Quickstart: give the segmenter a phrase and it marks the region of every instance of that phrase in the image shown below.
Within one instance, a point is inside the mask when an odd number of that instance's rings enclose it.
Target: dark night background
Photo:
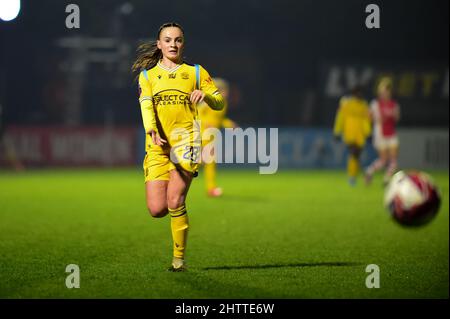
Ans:
[[[224,77],[232,83],[229,115],[243,126],[331,126],[338,98],[324,96],[324,73],[329,65],[352,66],[372,65],[381,70],[437,70],[448,77],[448,0],[421,1],[417,0],[373,1],[348,0],[342,1],[286,1],[228,1],[208,0],[186,1],[128,1],[132,6],[131,12],[122,7],[125,1],[107,0],[88,0],[69,1],[42,0],[38,1],[22,1],[22,11],[17,19],[9,23],[0,22],[2,92],[1,99],[5,109],[5,121],[9,124],[43,125],[74,124],[104,124],[141,126],[136,85],[129,71],[138,41],[154,38],[159,26],[166,21],[177,21],[184,27],[186,40],[185,56],[189,62],[202,64],[213,76]],[[404,116],[400,126],[448,127],[448,88],[446,97],[439,93],[449,78],[436,80],[436,92],[425,98],[415,96],[400,100]],[[75,72],[73,56],[78,52],[57,46],[57,39],[77,36],[111,38],[124,46],[117,60],[89,63],[82,73]],[[72,101],[74,92],[71,82],[78,78],[82,109],[78,120],[71,121],[65,107]],[[371,3],[379,4],[381,13],[381,29],[369,29],[365,28],[366,6]],[[79,5],[81,12],[81,29],[65,28],[66,6],[72,2]],[[373,99],[373,91],[370,87],[366,89],[366,99]],[[111,49],[96,49],[100,54]]]

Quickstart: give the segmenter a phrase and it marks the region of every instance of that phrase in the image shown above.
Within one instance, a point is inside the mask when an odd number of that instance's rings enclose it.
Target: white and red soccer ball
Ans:
[[[391,179],[385,190],[384,199],[384,205],[389,211],[392,217],[400,224],[408,226],[418,226],[426,224],[434,218],[439,211],[441,200],[439,192],[431,177],[425,173],[416,171],[406,172],[399,170]]]

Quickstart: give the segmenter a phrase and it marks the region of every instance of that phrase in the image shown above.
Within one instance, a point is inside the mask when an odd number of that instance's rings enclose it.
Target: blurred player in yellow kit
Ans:
[[[225,128],[234,128],[238,126],[230,119],[226,117],[226,114],[228,106],[227,100],[229,93],[229,85],[227,81],[221,78],[214,78],[213,81],[219,90],[224,100],[224,108],[221,110],[214,110],[204,103],[198,105],[199,117],[201,121],[202,147],[214,142],[215,136],[210,134],[203,134],[207,129],[212,128],[218,129]],[[215,154],[207,154],[213,157],[210,161],[204,157],[203,162],[207,195],[211,197],[218,197],[223,194],[223,190],[219,187],[217,187],[216,180],[216,162],[214,158]]]
[[[184,31],[178,23],[166,23],[159,28],[156,42],[141,45],[138,49],[138,56],[131,70],[139,74],[140,103],[143,122],[146,134],[146,155],[143,163],[147,206],[151,215],[158,218],[163,217],[170,213],[173,244],[173,257],[170,271],[182,271],[186,270],[185,259],[185,252],[189,223],[185,202],[190,185],[193,179],[197,174],[201,153],[201,142],[199,133],[197,104],[204,101],[212,108],[220,110],[224,105],[223,99],[208,73],[202,66],[184,63],[182,56],[184,47]]]
[[[347,164],[348,181],[351,186],[355,185],[357,176],[360,168],[360,156],[367,139],[371,133],[370,116],[368,103],[363,99],[361,87],[357,86],[352,90],[351,96],[345,96],[341,98],[335,120],[334,129],[334,135],[336,139],[341,138],[348,148],[349,154]]]

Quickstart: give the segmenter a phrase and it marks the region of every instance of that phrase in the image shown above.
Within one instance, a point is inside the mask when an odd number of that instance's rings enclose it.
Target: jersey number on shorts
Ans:
[[[198,146],[185,146],[185,153],[183,154],[183,158],[192,162],[197,162],[199,153],[200,151],[200,147]]]

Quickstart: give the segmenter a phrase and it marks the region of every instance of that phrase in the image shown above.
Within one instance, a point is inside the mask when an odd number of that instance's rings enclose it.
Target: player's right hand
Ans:
[[[202,103],[205,97],[205,93],[200,90],[195,90],[191,93],[190,98],[190,100],[192,104]]]
[[[151,130],[149,134],[151,135],[153,144],[156,145],[161,146],[168,142],[167,141],[161,138],[159,134],[154,130]]]

